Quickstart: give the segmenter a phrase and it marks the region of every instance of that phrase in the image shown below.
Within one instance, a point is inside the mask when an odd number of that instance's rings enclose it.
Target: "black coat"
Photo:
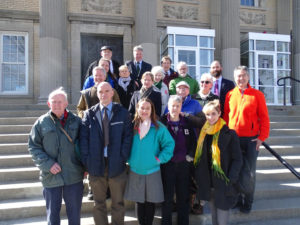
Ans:
[[[224,106],[226,95],[228,92],[232,90],[235,86],[234,82],[230,80],[226,79],[223,77],[222,79],[220,93],[220,97],[219,95],[220,101],[222,116],[224,112]]]
[[[112,59],[113,68],[114,72],[112,76],[112,74],[110,70],[110,68],[108,74],[111,76],[115,77],[113,78],[118,78],[119,76],[119,69],[120,65],[117,61],[113,60]],[[92,72],[95,67],[98,66],[99,61],[101,59],[99,59],[97,60],[96,60],[90,64],[85,74],[85,79],[87,79],[91,74],[92,76]]]
[[[210,151],[212,136],[206,136],[204,140],[203,147],[203,152],[200,159],[199,163],[195,169],[195,176],[198,187],[198,192],[197,194],[200,200],[211,201],[211,187],[213,186],[215,190],[215,199],[214,199],[216,207],[223,210],[228,210],[236,204],[238,196],[238,192],[235,185],[238,180],[241,167],[242,167],[242,155],[241,151],[238,137],[234,130],[230,130],[225,124],[220,132],[218,144],[220,151],[221,167],[225,174],[230,180],[229,184],[226,184],[224,180],[216,175],[214,175],[214,171],[208,171],[212,168],[209,168],[209,158],[207,158],[212,156],[207,152]]]
[[[152,90],[148,97],[147,98],[151,100],[154,105],[156,114],[158,118],[160,117],[161,113],[162,102],[161,101],[161,93],[153,90],[152,88]],[[133,94],[133,95],[130,102],[129,108],[128,110],[132,118],[134,118],[135,113],[135,109],[138,102],[141,98],[141,94],[140,91],[135,91]]]
[[[130,73],[131,74],[131,78],[138,81],[140,83],[140,87],[141,85],[140,81],[142,76],[145,72],[151,71],[152,67],[152,65],[144,61],[142,61],[141,68],[139,73],[137,73],[136,67],[134,63],[134,61],[127,61],[125,64],[127,65]]]
[[[120,86],[118,85],[117,84],[115,88],[119,96],[121,104],[127,109],[129,108],[129,105],[134,92],[139,89],[139,88],[136,83],[135,80],[132,79],[127,87],[127,91],[126,91]]]

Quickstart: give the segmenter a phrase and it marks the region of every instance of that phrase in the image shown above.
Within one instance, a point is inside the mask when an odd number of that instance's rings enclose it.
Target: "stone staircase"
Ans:
[[[32,125],[37,118],[48,110],[46,106],[36,105],[0,105],[0,225],[17,224],[37,225],[46,224],[45,219],[45,203],[42,197],[42,187],[38,180],[38,170],[33,164],[30,156],[27,150],[27,139]],[[262,146],[260,152],[257,164],[257,182],[255,200],[253,207],[253,211],[248,215],[242,214],[237,210],[232,210],[230,218],[230,224],[242,225],[296,225],[300,225],[300,181],[284,167]],[[271,136],[266,142],[278,153],[284,157],[288,162],[300,171],[300,116],[296,113],[300,111],[300,107],[292,106],[294,107],[269,107],[269,111],[271,120]],[[91,215],[93,203],[84,198],[82,209],[82,225],[93,224],[93,220]],[[211,224],[209,209],[205,205],[205,213],[201,216],[190,215],[190,224]],[[137,225],[135,214],[132,203],[127,203],[126,221],[126,225]],[[160,224],[160,210],[158,209],[154,224]],[[62,215],[63,219],[62,224],[67,224],[65,217],[65,212],[63,207]],[[70,109],[75,109],[74,106]]]

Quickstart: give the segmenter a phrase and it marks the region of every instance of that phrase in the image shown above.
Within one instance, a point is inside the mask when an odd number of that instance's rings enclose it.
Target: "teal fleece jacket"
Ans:
[[[156,129],[154,125],[151,125],[149,131],[145,137],[141,141],[138,133],[135,134],[133,138],[133,142],[130,156],[128,162],[130,166],[130,170],[138,174],[143,175],[151,174],[155,172],[160,170],[160,164],[168,162],[172,158],[175,145],[174,141],[168,130],[162,123],[158,122],[160,128]]]

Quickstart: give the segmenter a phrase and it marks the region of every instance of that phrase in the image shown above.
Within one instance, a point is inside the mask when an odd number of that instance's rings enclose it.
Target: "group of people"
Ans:
[[[177,63],[177,72],[171,69],[172,59],[167,56],[162,57],[161,66],[152,66],[143,60],[143,49],[140,45],[133,48],[133,60],[121,66],[112,59],[112,47],[103,45],[100,52],[101,59],[91,64],[88,70],[77,108],[78,117],[67,109],[68,103],[66,92],[60,87],[49,94],[48,100],[49,112],[39,118],[32,127],[28,146],[34,162],[40,170],[40,179],[44,187],[43,192],[46,203],[48,224],[60,224],[60,209],[64,198],[69,224],[80,225],[80,213],[83,195],[83,181],[84,171],[88,172],[94,205],[93,214],[95,224],[102,225],[108,224],[106,200],[110,190],[112,224],[119,225],[124,224],[125,207],[123,199],[136,202],[137,216],[140,225],[152,225],[154,217],[156,203],[161,203],[162,225],[172,224],[172,211],[176,208],[178,225],[189,225],[189,212],[201,214],[204,203],[208,201],[211,211],[213,225],[224,225],[228,223],[229,210],[234,207],[239,207],[241,212],[250,213],[253,201],[254,189],[244,194],[239,187],[239,182],[244,163],[246,159],[255,182],[256,161],[260,145],[269,136],[269,117],[263,93],[250,87],[247,66],[238,66],[233,72],[236,85],[222,76],[222,67],[219,61],[212,61],[209,73],[202,74],[199,83],[188,74],[188,65],[184,62]]]

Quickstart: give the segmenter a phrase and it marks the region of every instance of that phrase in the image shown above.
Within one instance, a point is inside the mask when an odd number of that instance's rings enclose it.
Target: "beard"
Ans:
[[[213,77],[218,78],[221,76],[222,71],[216,71],[216,72],[211,74]]]
[[[179,74],[179,77],[186,77],[187,74]]]

